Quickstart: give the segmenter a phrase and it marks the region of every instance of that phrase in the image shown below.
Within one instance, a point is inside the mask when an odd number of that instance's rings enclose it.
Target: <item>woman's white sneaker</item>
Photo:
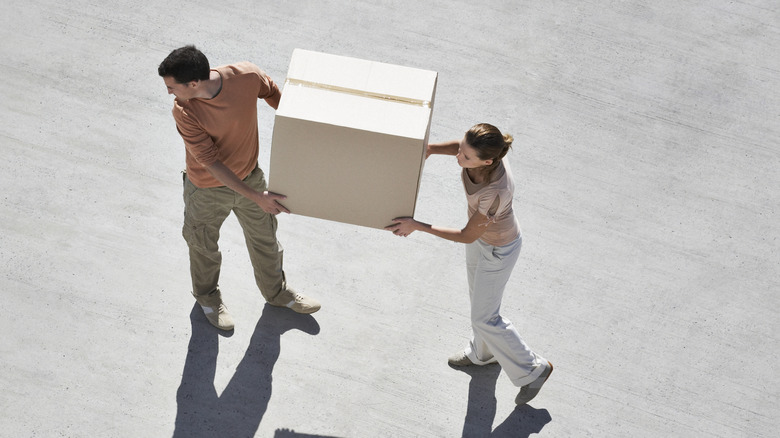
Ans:
[[[553,370],[553,366],[549,360],[538,365],[547,368],[540,374],[538,378],[529,384],[521,387],[520,391],[515,399],[516,405],[524,405],[533,399],[539,392],[543,385],[549,377]]]

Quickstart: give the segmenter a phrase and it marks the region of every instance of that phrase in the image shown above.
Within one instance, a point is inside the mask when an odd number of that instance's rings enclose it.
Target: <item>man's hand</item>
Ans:
[[[253,189],[244,182],[231,170],[220,161],[218,160],[206,168],[215,178],[234,191],[256,203],[264,211],[269,214],[275,215],[282,212],[289,213],[291,212],[277,201],[286,199],[286,196],[266,191],[261,193]]]
[[[266,191],[259,194],[251,199],[258,204],[262,210],[269,214],[276,215],[282,212],[290,214],[290,211],[285,206],[277,201],[286,199],[286,196]]]

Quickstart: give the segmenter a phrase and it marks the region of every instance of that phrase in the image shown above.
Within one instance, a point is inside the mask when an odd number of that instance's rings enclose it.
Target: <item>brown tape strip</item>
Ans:
[[[431,102],[426,100],[422,100],[384,94],[331,85],[291,78],[288,78],[285,83],[285,86],[290,85],[324,90],[364,97],[388,101],[422,107],[431,108]]]

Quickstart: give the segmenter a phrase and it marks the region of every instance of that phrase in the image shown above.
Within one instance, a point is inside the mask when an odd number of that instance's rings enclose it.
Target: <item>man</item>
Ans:
[[[177,128],[184,141],[186,152],[186,171],[183,178],[185,203],[183,235],[189,247],[193,294],[211,324],[222,330],[233,330],[234,322],[223,302],[218,284],[221,262],[218,242],[220,227],[232,210],[243,230],[257,285],[267,302],[276,306],[285,306],[299,313],[314,313],[321,307],[318,302],[295,292],[287,286],[283,268],[283,252],[276,238],[277,214],[290,212],[279,202],[284,196],[268,192],[263,172],[258,166],[259,145],[257,119],[257,99],[263,99],[272,108],[277,109],[282,94],[271,78],[252,63],[243,62],[210,69],[206,56],[190,44],[172,51],[159,66],[158,73],[163,79],[170,94],[175,95],[173,113]]]

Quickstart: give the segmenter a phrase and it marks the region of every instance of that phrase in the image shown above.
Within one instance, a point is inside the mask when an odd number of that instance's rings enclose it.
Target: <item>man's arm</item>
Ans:
[[[290,213],[288,209],[277,201],[286,199],[286,196],[268,192],[268,191],[261,193],[255,190],[239,179],[237,175],[221,162],[218,160],[206,168],[214,177],[226,186],[231,189],[256,203],[267,213],[275,215],[281,212]]]
[[[264,99],[267,104],[275,110],[277,109],[281,99],[281,91],[278,86],[268,74],[255,65],[251,64],[256,71],[261,81],[261,85],[257,98]]]
[[[264,99],[267,104],[275,110],[277,109],[281,99],[281,93],[282,92],[277,89],[276,93]]]

